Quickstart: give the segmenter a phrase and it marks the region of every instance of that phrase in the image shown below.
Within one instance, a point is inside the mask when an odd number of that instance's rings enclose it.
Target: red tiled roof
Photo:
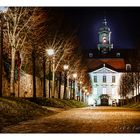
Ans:
[[[102,65],[102,64],[106,64],[117,70],[120,70],[125,69],[125,63],[124,59],[120,58],[108,58],[106,59],[88,59],[88,67],[89,69],[93,69],[93,70]]]

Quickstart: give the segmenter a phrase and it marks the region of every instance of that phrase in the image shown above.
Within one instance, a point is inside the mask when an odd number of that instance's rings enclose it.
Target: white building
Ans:
[[[113,104],[118,102],[118,99],[120,99],[119,92],[119,86],[120,80],[122,73],[118,72],[106,67],[104,63],[104,66],[101,68],[95,70],[89,73],[91,79],[92,85],[92,91],[90,95],[88,97],[88,104],[91,105],[113,105]]]
[[[116,104],[119,100],[120,98],[119,93],[119,89],[120,79],[122,74],[121,71],[124,71],[125,67],[125,62],[123,58],[122,59],[122,54],[118,51],[120,50],[115,50],[113,49],[113,45],[111,42],[111,31],[107,24],[107,22],[105,18],[103,22],[102,21],[102,25],[99,29],[98,36],[99,34],[99,39],[97,47],[99,49],[95,50],[95,48],[92,52],[91,49],[88,55],[89,56],[88,63],[88,67],[90,71],[90,73],[89,73],[92,85],[92,90],[88,97],[88,104],[91,105],[112,105]]]

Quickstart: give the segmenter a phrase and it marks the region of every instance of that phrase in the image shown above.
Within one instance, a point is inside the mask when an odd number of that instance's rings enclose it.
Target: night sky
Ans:
[[[73,23],[74,24],[79,27],[78,34],[82,48],[86,49],[95,48],[97,47],[98,39],[98,30],[102,23],[105,14],[107,21],[112,33],[112,37],[111,41],[114,45],[114,48],[131,48],[138,47],[140,44],[140,8],[138,7],[64,7],[60,9],[64,11],[65,16],[70,19]]]

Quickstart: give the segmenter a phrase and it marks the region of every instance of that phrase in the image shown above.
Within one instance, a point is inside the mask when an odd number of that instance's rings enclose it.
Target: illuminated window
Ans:
[[[97,83],[97,76],[94,76],[94,83]]]
[[[103,76],[103,83],[106,83],[106,76]]]
[[[112,83],[115,83],[115,76],[112,76]]]
[[[106,88],[103,88],[103,94],[106,94]]]
[[[94,94],[97,94],[97,88],[94,88]]]
[[[112,95],[116,94],[115,93],[115,88],[112,88]]]

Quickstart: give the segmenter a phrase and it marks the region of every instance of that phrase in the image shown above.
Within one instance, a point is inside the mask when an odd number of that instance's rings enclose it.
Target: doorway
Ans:
[[[100,97],[101,102],[101,106],[108,106],[109,104],[109,95],[105,94],[102,94]]]
[[[102,98],[101,101],[101,106],[108,106],[108,99],[106,98]]]

